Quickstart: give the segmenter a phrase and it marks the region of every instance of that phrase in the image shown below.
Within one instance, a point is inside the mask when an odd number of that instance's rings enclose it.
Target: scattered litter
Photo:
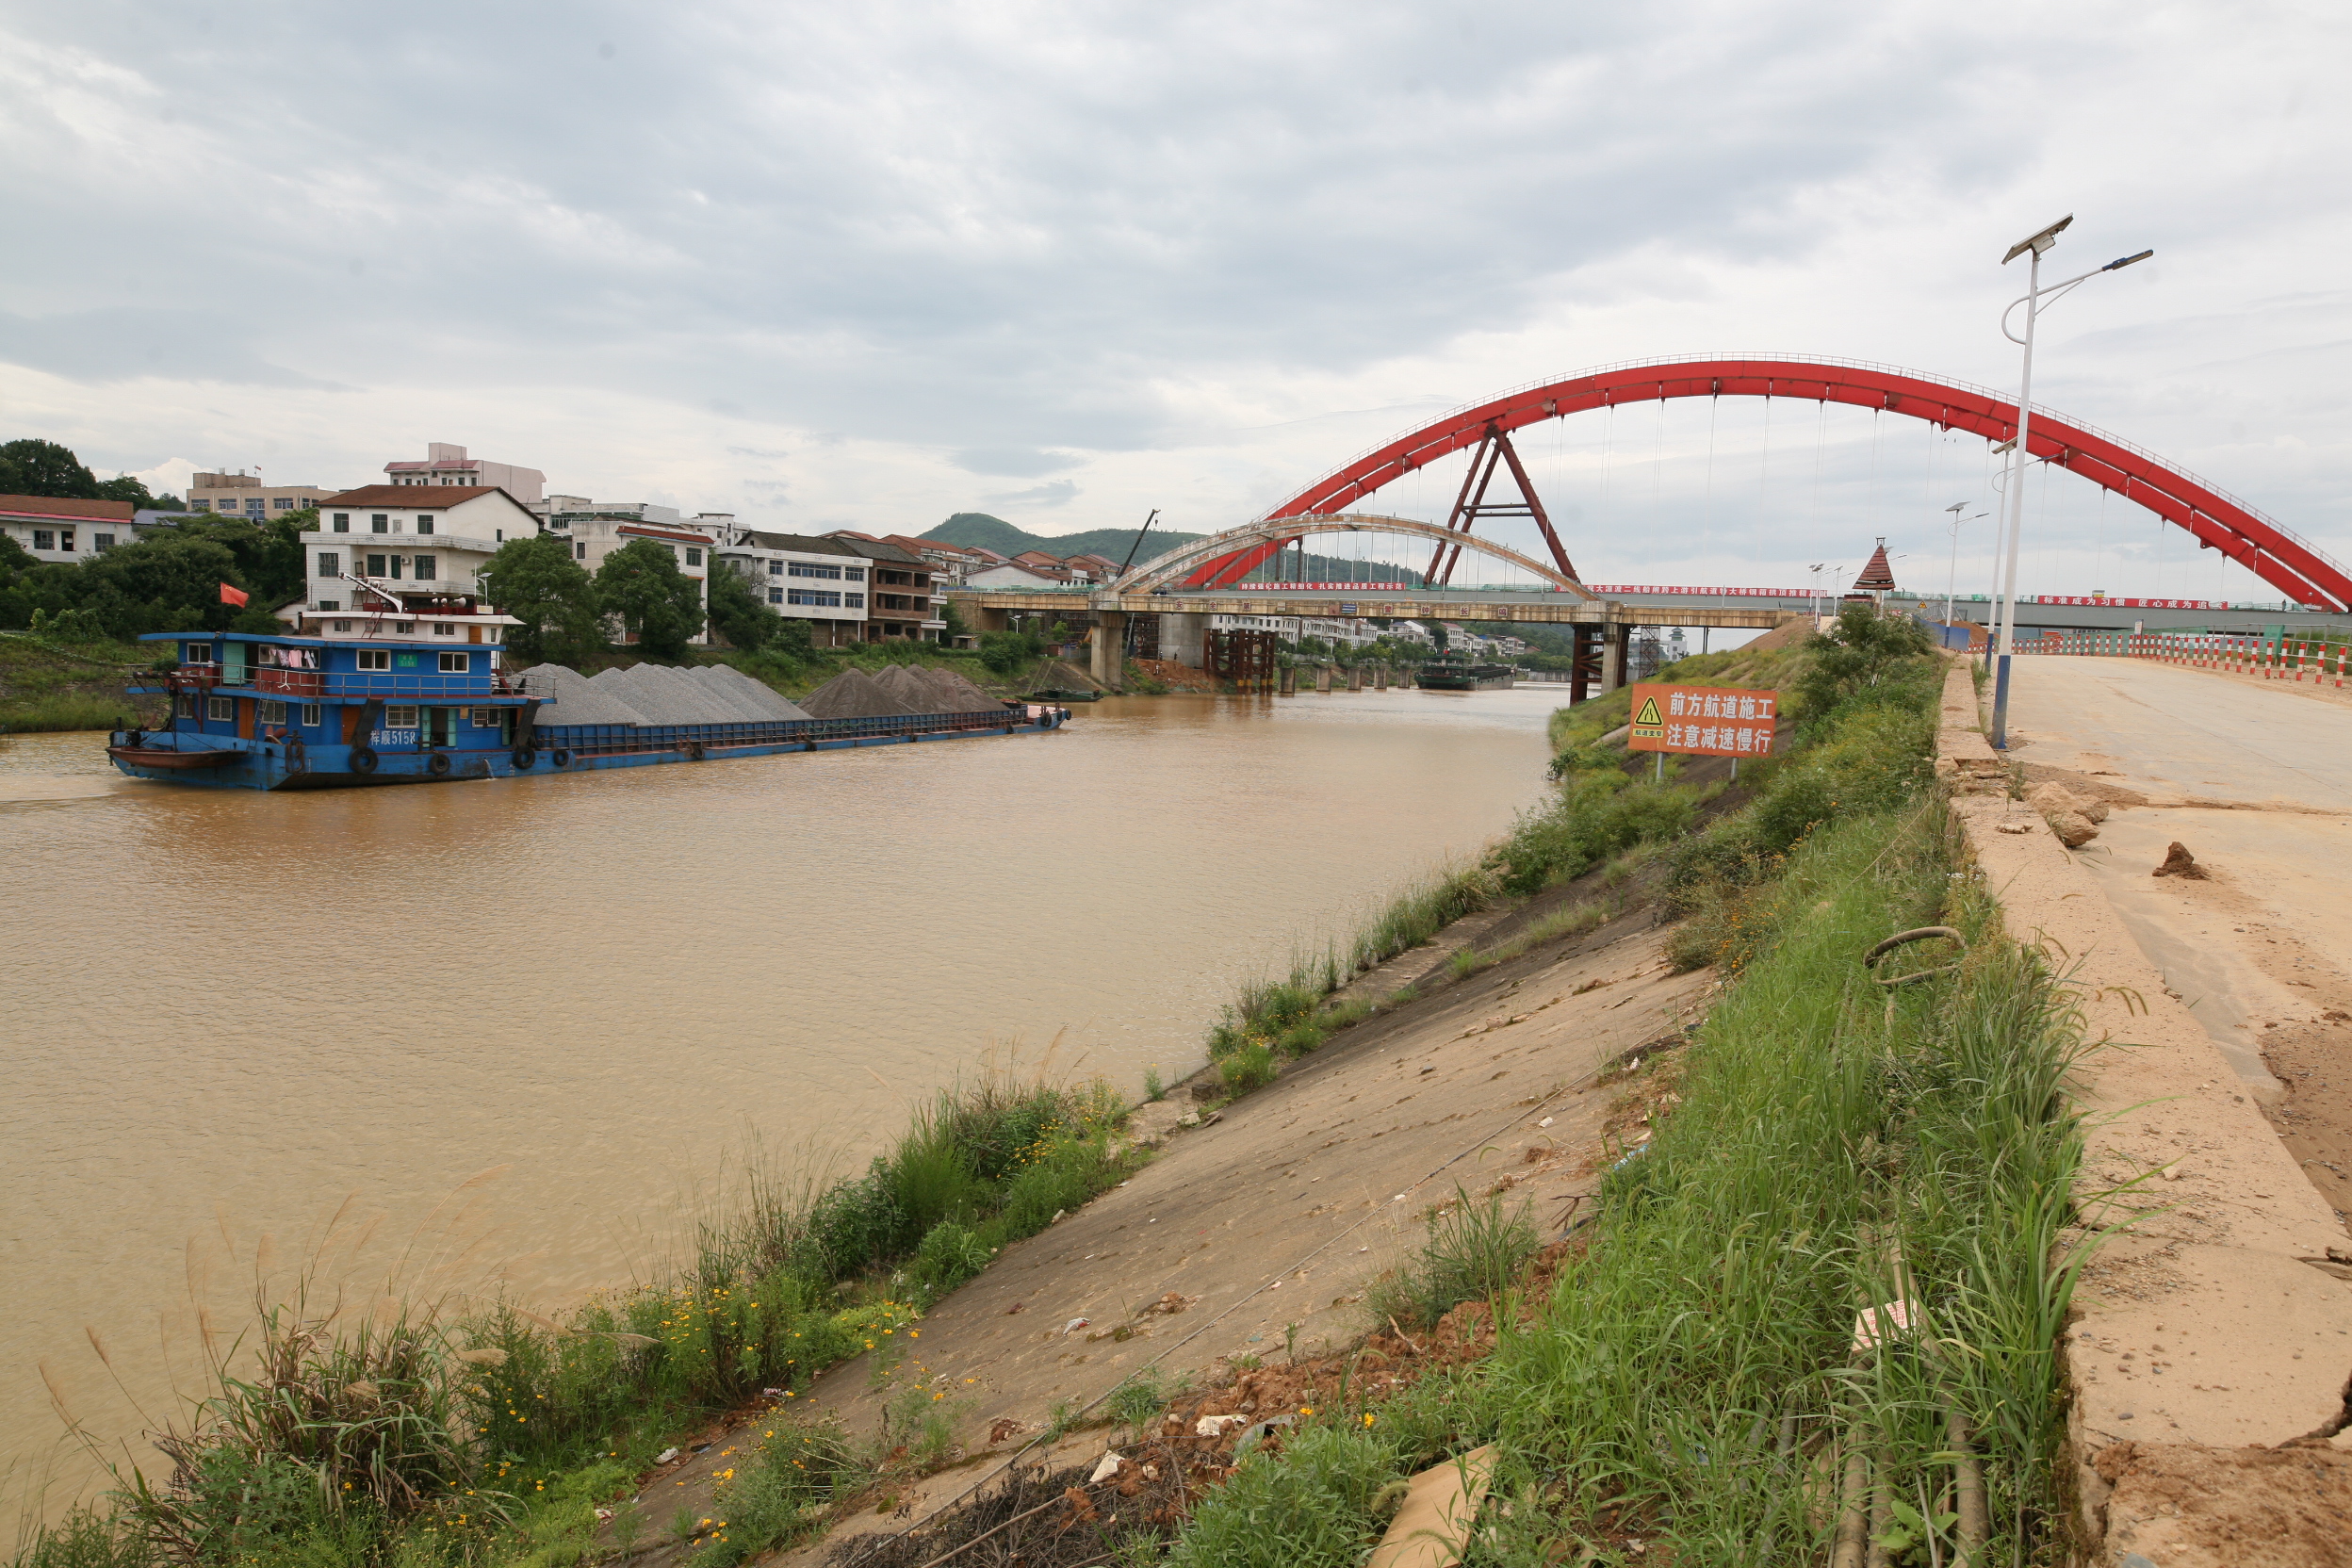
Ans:
[[[1548,1116],[1540,1120],[1537,1124],[1538,1128],[1547,1128],[1553,1125],[1556,1119],[1554,1117]]]
[[[1248,1423],[1249,1417],[1243,1414],[1202,1415],[1195,1423],[1195,1435],[1214,1439],[1221,1436],[1228,1427]]]
[[[679,1454],[679,1450],[674,1446],[665,1449],[657,1456],[654,1462],[656,1465],[665,1465],[676,1460]]]
[[[1115,1451],[1108,1451],[1089,1477],[1089,1484],[1098,1484],[1118,1475],[1122,1465],[1121,1457]]]
[[[763,1388],[761,1392],[763,1396],[772,1397],[783,1397],[785,1391],[777,1388]]]
[[[1854,1349],[1865,1349],[1909,1331],[1911,1325],[1907,1299],[1898,1299],[1858,1314],[1854,1339]]]
[[[1089,1326],[1089,1319],[1083,1316],[1071,1318],[1066,1325],[1063,1331],[1066,1335]]]
[[[1294,1424],[1295,1417],[1287,1413],[1260,1421],[1251,1427],[1237,1440],[1233,1455],[1236,1461],[1259,1445],[1277,1429]]]

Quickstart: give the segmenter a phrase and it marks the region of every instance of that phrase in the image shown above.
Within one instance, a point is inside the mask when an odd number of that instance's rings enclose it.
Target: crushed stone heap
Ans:
[[[813,718],[853,718],[906,715],[915,711],[863,671],[855,668],[846,670],[809,694],[800,706]]]

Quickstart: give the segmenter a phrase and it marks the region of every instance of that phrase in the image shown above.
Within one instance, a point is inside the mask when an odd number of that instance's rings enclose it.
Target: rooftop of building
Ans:
[[[330,496],[320,502],[321,507],[354,507],[381,506],[438,511],[488,495],[508,495],[500,486],[431,486],[428,498],[419,495],[419,487],[375,483]],[[518,508],[523,504],[507,496]]]
[[[58,519],[74,519],[128,523],[133,520],[134,507],[125,501],[0,494],[0,515]]]

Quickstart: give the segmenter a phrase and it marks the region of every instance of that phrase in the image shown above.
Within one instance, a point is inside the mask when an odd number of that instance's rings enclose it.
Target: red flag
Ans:
[[[241,607],[247,605],[249,597],[247,593],[223,581],[220,586],[220,602],[226,605]]]

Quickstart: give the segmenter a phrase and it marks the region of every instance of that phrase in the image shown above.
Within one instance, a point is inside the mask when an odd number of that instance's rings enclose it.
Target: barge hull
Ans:
[[[514,766],[515,752],[458,754],[445,773],[431,773],[432,752],[382,752],[372,773],[351,771],[347,747],[317,747],[304,758],[288,760],[278,747],[216,747],[239,754],[237,760],[193,768],[180,762],[163,767],[140,760],[121,731],[108,750],[118,769],[130,777],[204,787],[287,791],[446,783],[583,773],[617,768],[729,760],[813,751],[831,751],[968,738],[1048,733],[1061,727],[1060,715],[1006,723],[823,738],[806,737],[742,743],[681,741],[666,745],[577,751],[558,743],[538,751],[531,768]]]

